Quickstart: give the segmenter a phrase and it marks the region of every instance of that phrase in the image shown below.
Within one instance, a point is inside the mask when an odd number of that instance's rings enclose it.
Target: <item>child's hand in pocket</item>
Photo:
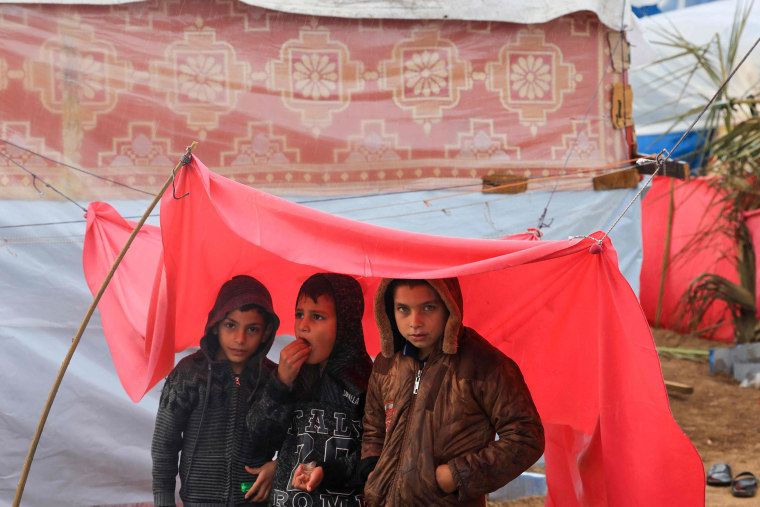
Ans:
[[[447,464],[442,464],[437,467],[435,472],[436,476],[436,481],[440,489],[447,493],[452,493],[457,490],[457,486],[452,474],[450,468]]]

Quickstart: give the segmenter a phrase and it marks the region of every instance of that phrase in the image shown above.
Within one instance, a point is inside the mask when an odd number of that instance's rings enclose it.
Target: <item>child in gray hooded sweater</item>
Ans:
[[[183,358],[166,378],[159,404],[152,444],[154,503],[156,507],[175,505],[175,478],[179,472],[181,486],[179,493],[185,507],[250,505],[244,497],[246,490],[253,489],[250,499],[263,503],[268,496],[275,465],[271,460],[276,449],[265,442],[253,443],[245,427],[245,419],[251,402],[260,392],[276,367],[266,357],[280,322],[273,310],[271,296],[265,286],[250,276],[238,275],[223,285],[209,314],[199,351]],[[257,476],[246,471],[245,466],[252,467]]]

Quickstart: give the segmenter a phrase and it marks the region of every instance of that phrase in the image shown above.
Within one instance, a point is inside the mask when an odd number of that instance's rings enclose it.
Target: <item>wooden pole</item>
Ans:
[[[123,248],[113,264],[108,274],[102,283],[85,316],[63,362],[53,386],[50,392],[25,461],[14,500],[13,507],[19,507],[33,458],[41,436],[42,431],[53,402],[74,352],[77,347],[95,309],[104,292],[120,263],[140,229],[161,198],[169,185],[173,183],[175,174],[184,164],[181,160],[175,167],[172,173],[146,210],[142,217],[135,227]],[[197,143],[194,141],[186,150],[185,157],[190,156]]]

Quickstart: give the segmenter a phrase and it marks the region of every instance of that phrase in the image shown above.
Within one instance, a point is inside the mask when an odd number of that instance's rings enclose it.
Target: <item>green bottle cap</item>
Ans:
[[[246,493],[250,490],[254,483],[255,482],[243,482],[240,487],[242,492],[245,493]]]

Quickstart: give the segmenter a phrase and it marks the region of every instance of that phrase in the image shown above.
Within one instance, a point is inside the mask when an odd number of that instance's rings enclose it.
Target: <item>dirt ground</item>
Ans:
[[[734,475],[744,471],[750,471],[760,477],[760,389],[741,388],[732,376],[710,373],[708,357],[704,356],[675,354],[660,352],[660,357],[664,380],[693,386],[693,394],[670,394],[669,399],[675,420],[690,439],[701,457],[705,471],[714,463],[723,461],[729,464]],[[655,329],[653,333],[658,347],[707,350],[725,345],[688,336],[682,336],[670,331]],[[753,498],[737,498],[732,496],[730,488],[706,486],[706,507],[746,507],[760,505],[760,495]],[[489,507],[540,507],[544,505],[545,497],[530,497],[507,502],[489,503]]]

